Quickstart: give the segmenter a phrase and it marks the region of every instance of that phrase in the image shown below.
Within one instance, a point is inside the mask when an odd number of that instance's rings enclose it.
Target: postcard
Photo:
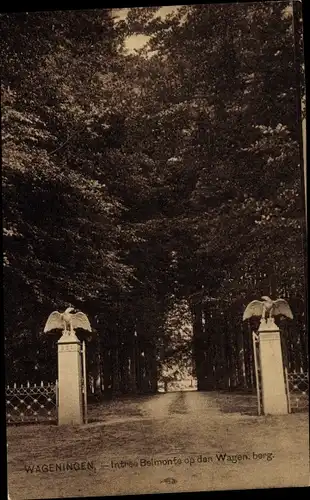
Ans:
[[[2,107],[4,326],[8,496],[14,500],[273,488],[309,486],[309,382],[306,297],[306,114],[302,10],[299,0],[125,8],[2,13],[1,17]]]

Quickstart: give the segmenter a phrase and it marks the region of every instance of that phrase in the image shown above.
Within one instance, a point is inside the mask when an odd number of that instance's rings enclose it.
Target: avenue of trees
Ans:
[[[60,334],[43,335],[43,327],[49,313],[72,305],[88,314],[95,333],[87,342],[90,374],[102,376],[105,389],[116,393],[156,391],[160,362],[167,358],[184,364],[193,351],[199,389],[252,387],[254,383],[250,324],[242,324],[242,312],[249,301],[262,295],[287,298],[295,315],[292,322],[281,320],[290,369],[306,370],[305,215],[300,103],[304,90],[300,2],[295,2],[293,13],[289,2],[184,6],[163,18],[157,16],[157,8],[132,8],[123,20],[110,10],[1,14],[1,82],[4,273],[4,329],[7,378],[8,382],[56,378],[56,342]],[[184,301],[189,307],[194,335],[189,341],[174,345],[174,329],[165,327],[173,309],[177,329],[183,323]],[[125,51],[125,41],[133,35],[145,35],[149,41],[145,47],[134,52]]]

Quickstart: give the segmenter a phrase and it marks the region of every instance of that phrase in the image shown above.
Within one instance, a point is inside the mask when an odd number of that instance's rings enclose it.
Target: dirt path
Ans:
[[[277,487],[309,484],[309,463],[308,414],[288,415],[281,417],[263,417],[251,416],[233,410],[232,402],[235,397],[212,393],[180,392],[113,403],[114,410],[108,414],[108,408],[104,405],[97,412],[106,420],[81,427],[34,426],[8,427],[9,459],[9,486],[12,500],[55,497],[95,496],[209,490]],[[84,463],[88,461],[94,469],[55,472],[55,463]],[[51,465],[53,470],[49,472],[42,472],[42,464]],[[37,472],[26,472],[28,466],[39,466]],[[244,408],[245,404],[236,399],[236,407]],[[117,412],[117,421],[113,420],[113,411]]]
[[[179,416],[184,416],[191,421],[195,418],[196,415],[202,415],[207,412],[213,418],[220,416],[220,406],[216,401],[207,395],[196,391],[181,391],[179,392],[167,393],[157,395],[145,402],[141,403],[140,409],[144,417],[155,419],[162,418],[175,418]]]
[[[156,395],[152,398],[145,402],[141,404],[142,413],[145,417],[155,419],[164,418],[168,418],[170,414],[169,410],[171,406],[174,402],[176,398],[176,393],[164,393]]]

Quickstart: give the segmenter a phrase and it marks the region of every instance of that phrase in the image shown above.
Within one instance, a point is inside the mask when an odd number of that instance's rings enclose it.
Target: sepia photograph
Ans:
[[[302,3],[298,1],[264,1],[1,13],[0,19],[4,325],[4,355],[7,465],[7,499],[18,500],[100,497],[165,493],[226,491],[309,486],[309,381],[306,238],[306,101]]]

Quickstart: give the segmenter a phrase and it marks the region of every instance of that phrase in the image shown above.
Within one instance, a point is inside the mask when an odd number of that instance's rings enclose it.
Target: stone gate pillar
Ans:
[[[282,415],[288,413],[288,404],[285,386],[281,341],[279,329],[275,323],[273,318],[268,318],[268,320],[262,320],[258,331],[259,337],[260,364],[261,370],[262,391],[263,409],[264,414],[275,415]]]
[[[83,423],[82,388],[81,352],[81,343],[74,333],[64,333],[58,342],[58,425],[79,425]]]

